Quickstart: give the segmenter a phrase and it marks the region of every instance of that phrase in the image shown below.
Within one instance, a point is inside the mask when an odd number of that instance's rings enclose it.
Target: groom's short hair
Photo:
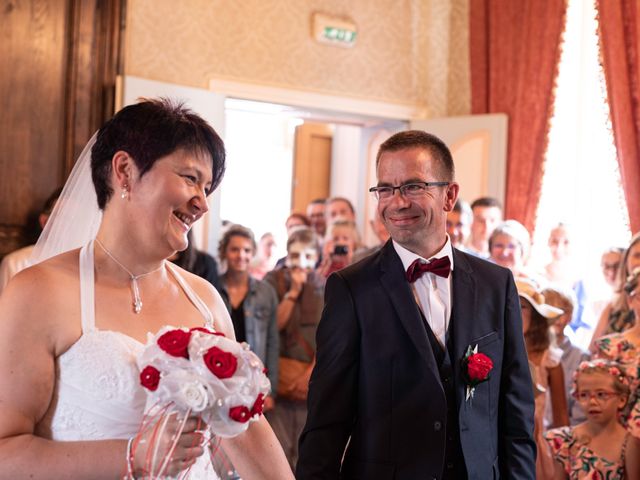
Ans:
[[[431,156],[440,166],[439,173],[442,178],[438,178],[439,181],[453,181],[455,174],[454,162],[450,151],[446,144],[439,138],[432,134],[419,130],[409,130],[394,134],[381,144],[378,151],[376,159],[376,168],[383,153],[390,152],[395,152],[406,149],[413,148],[421,148],[429,152]]]
[[[208,193],[212,192],[219,184],[225,172],[225,151],[223,141],[209,124],[201,117],[189,109],[182,103],[162,98],[158,99],[143,99],[138,103],[123,108],[98,131],[97,138],[91,152],[92,177],[100,208],[104,209],[113,192],[110,182],[112,157],[119,151],[125,151],[132,157],[142,176],[151,169],[157,160],[180,149],[196,154],[209,156],[212,161],[212,185]]]

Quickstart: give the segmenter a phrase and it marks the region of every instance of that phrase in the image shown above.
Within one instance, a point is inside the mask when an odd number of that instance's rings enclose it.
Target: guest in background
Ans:
[[[529,361],[532,367],[534,385],[543,391],[548,392],[547,401],[551,406],[551,426],[556,427],[569,425],[568,409],[565,391],[564,373],[561,364],[562,351],[552,344],[549,324],[559,318],[563,311],[548,304],[540,288],[534,282],[520,277],[516,282],[521,305],[523,324],[523,330]],[[536,415],[544,415],[544,410],[540,412],[536,403]]]
[[[594,331],[597,327],[600,319],[604,310],[615,297],[619,288],[619,284],[620,276],[619,271],[623,256],[625,252],[625,248],[619,247],[610,247],[602,253],[600,265],[602,270],[602,277],[597,279],[596,283],[597,288],[590,290],[593,291],[588,305],[591,316],[595,320],[591,322],[589,332],[589,344],[594,335]],[[597,335],[602,336],[603,332],[598,332]]]
[[[277,389],[277,405],[267,416],[279,440],[292,467],[296,464],[298,456],[298,440],[305,422],[307,413],[306,404],[309,380],[315,361],[316,342],[315,337],[323,306],[324,278],[315,271],[320,252],[316,235],[310,228],[299,228],[292,232],[287,242],[287,255],[284,267],[269,272],[264,279],[276,289],[278,299],[277,316],[277,323],[280,334],[280,358],[279,381]]]
[[[612,292],[618,287],[619,271],[623,256],[625,252],[625,249],[620,247],[612,247],[603,252],[601,259],[601,267],[606,284],[612,289]]]
[[[278,355],[280,343],[276,321],[276,308],[278,304],[276,293],[268,283],[255,278],[249,272],[249,267],[256,250],[256,243],[252,231],[240,225],[232,225],[225,231],[218,245],[218,256],[227,266],[225,273],[221,276],[216,286],[229,312],[238,341],[247,343],[264,364],[271,384],[271,394],[264,398],[264,411],[268,412],[274,408],[274,396],[278,380]],[[221,480],[239,480],[240,476],[222,448],[214,456],[213,461]]]
[[[322,262],[317,270],[326,278],[332,273],[341,269],[353,263],[354,254],[359,243],[359,236],[354,222],[350,220],[341,218],[330,223],[327,229],[322,250]]]
[[[327,200],[326,205],[326,221],[327,225],[339,218],[343,218],[355,222],[356,220],[355,210],[351,201],[343,197],[332,197]]]
[[[216,287],[218,280],[218,266],[216,260],[209,254],[196,248],[194,242],[191,229],[188,233],[188,246],[184,251],[178,252],[168,260],[188,271],[206,280]]]
[[[452,211],[447,213],[446,228],[447,233],[451,241],[452,246],[467,253],[475,253],[468,250],[465,245],[469,236],[470,232],[473,215],[472,211],[468,203],[461,199],[458,199],[455,204]]]
[[[262,235],[258,243],[257,252],[250,265],[250,275],[259,280],[263,279],[266,274],[275,267],[275,260],[273,256],[273,250],[276,245],[276,243],[272,233],[268,232]]]
[[[289,216],[286,220],[285,225],[288,236],[294,228],[299,227],[310,227],[311,224],[309,220],[304,214],[293,212]]]
[[[569,229],[567,225],[563,223],[559,223],[550,230],[548,244],[551,260],[544,268],[544,275],[549,282],[561,285],[572,289],[578,279],[575,270],[575,266],[571,261],[571,241]]]
[[[278,302],[275,291],[269,283],[253,278],[249,273],[249,266],[257,248],[252,231],[240,225],[234,225],[228,229],[220,240],[218,252],[220,260],[226,262],[227,270],[220,278],[217,287],[230,314],[236,335],[236,340],[247,342],[266,367],[268,376],[272,387],[272,393],[276,389],[278,378],[279,337],[276,321],[276,310]],[[274,403],[272,395],[265,397],[264,411],[272,410]]]
[[[6,255],[0,264],[0,294],[10,279],[22,270],[30,266],[30,258],[35,245],[29,245]],[[58,188],[53,192],[45,202],[41,211],[38,216],[38,222],[40,229],[43,229],[61,193],[62,188]]]
[[[502,222],[502,205],[497,199],[490,197],[483,197],[475,200],[471,205],[473,216],[471,227],[471,234],[467,244],[468,251],[484,258],[489,258],[489,246],[488,241],[495,227]]]
[[[306,214],[308,219],[310,220],[311,226],[320,239],[324,237],[326,230],[326,199],[314,199],[308,204]]]
[[[585,316],[585,311],[589,302],[588,297],[592,294],[588,291],[586,283],[578,274],[577,267],[572,258],[572,239],[568,225],[561,222],[553,226],[550,231],[548,241],[550,260],[543,268],[542,277],[551,284],[560,286],[565,289],[573,289],[575,300],[573,311],[573,316],[569,324],[572,331],[584,330],[588,331],[592,330],[594,321],[590,320],[590,310]]]
[[[529,233],[524,226],[515,220],[506,220],[495,228],[489,239],[490,260],[499,265],[511,270],[515,278],[528,278],[534,280],[538,280],[537,276],[528,271],[525,266],[529,254],[530,246],[530,238]],[[542,283],[538,281],[536,283]]]
[[[572,381],[573,376],[581,362],[588,360],[589,356],[585,351],[572,344],[568,336],[565,335],[565,330],[571,320],[575,303],[575,296],[572,290],[558,286],[553,286],[544,289],[542,293],[547,304],[560,309],[565,312],[557,318],[551,328],[555,334],[555,342],[558,348],[562,351],[561,364],[563,369],[565,386],[565,392],[568,403],[569,420],[571,425],[575,425],[585,420],[584,413],[576,401],[575,397],[571,395]],[[547,424],[552,424],[552,412],[548,407],[546,413]]]
[[[595,342],[603,335],[622,332],[630,328],[636,324],[636,314],[632,308],[628,305],[628,295],[622,290],[627,278],[636,268],[640,267],[640,232],[633,236],[628,247],[625,251],[622,257],[618,273],[618,281],[615,295],[611,302],[606,306],[601,315],[597,326],[594,331],[591,344],[591,351],[598,351]]]
[[[305,215],[296,212],[290,214],[285,223],[287,233],[287,237],[290,237],[293,231],[302,228],[310,228],[311,224],[309,220]],[[274,268],[278,269],[283,267],[287,258],[286,256],[277,260]]]

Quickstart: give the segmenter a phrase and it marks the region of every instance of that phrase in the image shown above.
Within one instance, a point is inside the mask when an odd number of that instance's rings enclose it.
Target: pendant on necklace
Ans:
[[[135,314],[139,314],[142,309],[142,303],[140,295],[137,281],[137,277],[132,275],[131,278],[131,284],[133,296],[133,310]]]
[[[142,309],[142,303],[139,299],[133,302],[133,309],[135,314],[139,314]]]

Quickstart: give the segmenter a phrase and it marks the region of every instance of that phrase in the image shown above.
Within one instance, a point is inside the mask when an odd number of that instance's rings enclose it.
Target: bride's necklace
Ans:
[[[110,258],[130,276],[132,296],[133,296],[133,304],[132,304],[134,313],[138,314],[141,312],[143,304],[140,295],[138,284],[138,279],[149,275],[159,271],[165,266],[164,261],[160,267],[151,271],[137,275],[135,275],[116,258],[96,237],[95,241]]]

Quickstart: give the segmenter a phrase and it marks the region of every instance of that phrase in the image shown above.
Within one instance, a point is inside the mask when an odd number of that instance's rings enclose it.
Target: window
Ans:
[[[599,51],[595,5],[593,1],[569,0],[566,30],[556,86],[555,110],[551,120],[540,204],[538,208],[532,262],[541,267],[549,261],[547,243],[550,229],[560,221],[569,224],[572,234],[572,250],[576,265],[580,265],[579,277],[585,279],[598,279],[602,277],[599,266],[601,252],[611,246],[626,246],[630,238],[629,219],[620,179],[609,115],[604,76],[599,60]]]

